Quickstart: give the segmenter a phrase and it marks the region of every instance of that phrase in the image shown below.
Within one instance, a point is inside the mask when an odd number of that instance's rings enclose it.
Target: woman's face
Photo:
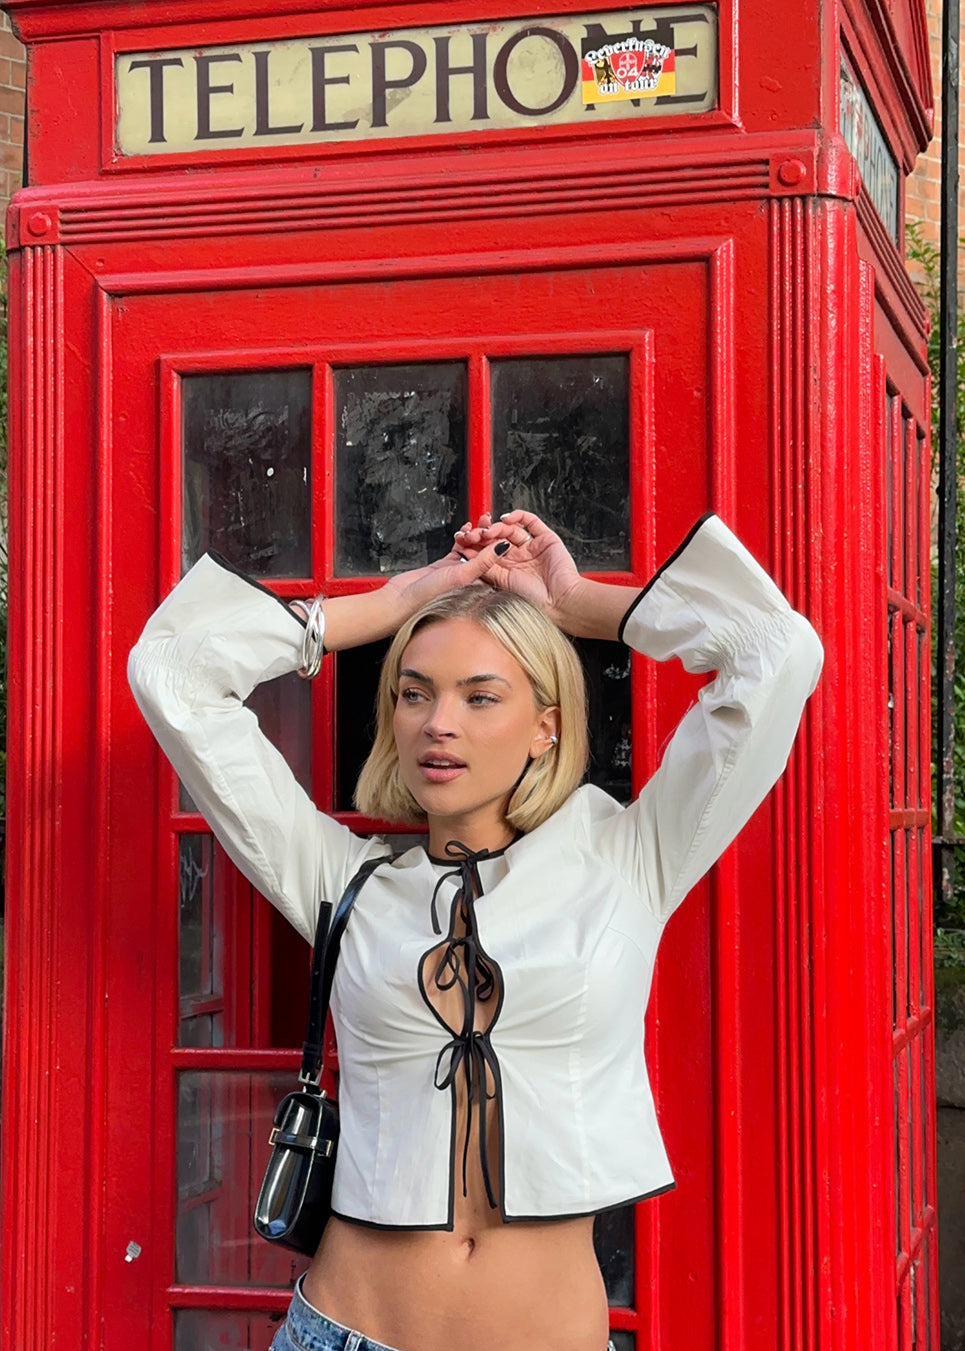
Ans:
[[[547,752],[552,734],[558,734],[558,709],[538,712],[528,676],[508,650],[479,625],[468,619],[459,618],[432,623],[418,631],[403,652],[393,726],[403,782],[429,818],[431,851],[439,853],[447,840],[456,837],[473,849],[502,847],[514,834],[506,819],[506,809],[514,788],[529,759]]]

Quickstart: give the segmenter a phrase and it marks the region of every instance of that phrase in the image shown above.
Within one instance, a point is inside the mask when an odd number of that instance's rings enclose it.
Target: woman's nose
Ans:
[[[454,736],[456,732],[454,715],[450,702],[444,699],[437,699],[432,706],[423,728],[425,735],[430,739],[436,740]]]

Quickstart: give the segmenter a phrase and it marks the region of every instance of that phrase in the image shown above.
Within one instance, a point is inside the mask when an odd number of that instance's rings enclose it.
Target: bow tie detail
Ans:
[[[476,1029],[476,1004],[488,1001],[498,992],[499,968],[479,947],[474,900],[484,893],[478,864],[494,855],[488,850],[473,851],[457,840],[448,841],[444,850],[455,866],[440,877],[430,901],[433,932],[442,934],[436,905],[442,884],[458,876],[461,884],[452,901],[448,938],[440,948],[431,949],[422,959],[423,970],[427,962],[437,960],[432,982],[441,993],[459,989],[462,1001],[462,1027],[446,1025],[452,1036],[438,1054],[434,1084],[438,1090],[453,1090],[461,1071],[466,1087],[466,1129],[463,1144],[463,1196],[468,1192],[468,1158],[474,1112],[478,1111],[480,1164],[487,1199],[491,1208],[498,1208],[488,1155],[486,1106],[498,1093],[498,1063],[489,1038],[489,1032]],[[455,933],[460,918],[466,932]]]

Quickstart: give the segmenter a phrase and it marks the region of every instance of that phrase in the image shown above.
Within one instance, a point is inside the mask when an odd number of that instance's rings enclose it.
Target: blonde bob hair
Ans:
[[[538,714],[554,706],[559,708],[559,742],[529,761],[508,802],[507,819],[517,830],[530,831],[546,821],[567,799],[582,779],[588,759],[586,690],[581,663],[571,642],[537,607],[521,597],[477,584],[441,595],[414,614],[398,630],[382,664],[376,707],[376,729],[373,747],[361,771],[355,794],[356,807],[364,814],[398,823],[424,823],[426,815],[403,782],[392,723],[400,689],[399,676],[403,653],[416,632],[430,625],[453,619],[472,620],[498,641],[517,660],[529,679]]]

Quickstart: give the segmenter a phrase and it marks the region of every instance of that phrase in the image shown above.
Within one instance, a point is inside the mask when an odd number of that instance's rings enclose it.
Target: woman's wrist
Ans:
[[[594,639],[617,640],[621,621],[632,602],[639,593],[639,588],[596,582],[581,576],[561,601],[553,617],[556,623],[573,637]]]
[[[326,651],[339,651],[377,641],[393,634],[406,617],[392,589],[387,584],[375,590],[344,596],[328,597],[323,600],[324,628],[324,647]]]

